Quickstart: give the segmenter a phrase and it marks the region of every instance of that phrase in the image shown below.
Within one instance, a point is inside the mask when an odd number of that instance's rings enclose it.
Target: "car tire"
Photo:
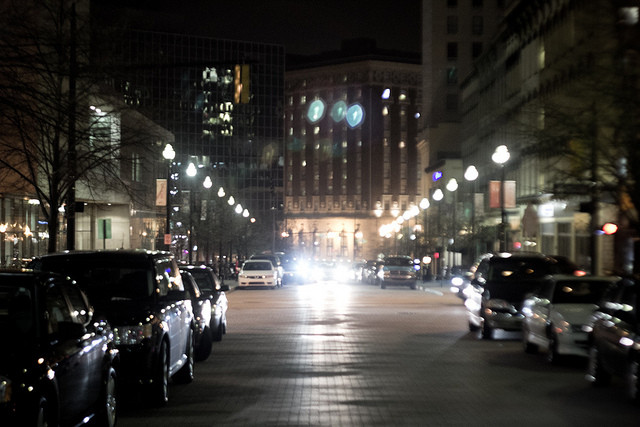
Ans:
[[[176,372],[174,378],[177,383],[183,384],[187,384],[192,382],[194,377],[194,350],[193,335],[193,331],[190,327],[185,352],[187,359],[185,363],[181,369]]]
[[[100,399],[98,411],[95,422],[91,424],[100,427],[115,427],[117,422],[118,398],[118,381],[116,372],[114,368],[110,367],[106,375],[104,380],[102,393]]]
[[[589,352],[588,368],[587,373],[587,378],[592,382],[594,386],[604,386],[609,384],[611,380],[611,375],[604,368],[599,351],[595,345],[591,345]]]
[[[558,352],[558,340],[556,335],[552,333],[548,338],[549,342],[546,355],[546,358],[549,363],[557,364],[560,363],[562,357]]]
[[[38,427],[44,427],[57,425],[57,421],[56,419],[55,412],[51,406],[49,400],[44,396],[42,396],[39,401],[36,413],[34,425]],[[32,424],[35,418],[31,418],[31,422]]]
[[[211,330],[208,326],[203,332],[200,341],[199,345],[195,353],[195,361],[203,361],[207,359],[210,355],[212,351],[212,343]]]
[[[530,354],[536,354],[538,351],[538,345],[531,343],[528,339],[529,332],[523,327],[522,335],[522,339],[523,349],[525,353]]]
[[[493,338],[493,328],[489,327],[487,324],[486,319],[483,323],[481,333],[483,339],[490,340]]]
[[[636,405],[640,404],[640,383],[639,379],[640,375],[640,355],[632,354],[631,359],[628,365],[627,378],[626,377],[627,389],[627,395],[630,401]]]
[[[151,388],[149,396],[154,406],[164,406],[168,403],[169,397],[169,358],[167,341],[163,340],[158,355],[156,370],[153,380],[150,386]]]
[[[224,321],[222,318],[220,322],[217,326],[213,334],[213,341],[220,342],[222,339],[225,332]]]

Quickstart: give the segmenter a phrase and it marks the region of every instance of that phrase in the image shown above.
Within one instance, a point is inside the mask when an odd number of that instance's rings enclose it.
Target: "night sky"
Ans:
[[[348,0],[208,0],[142,0],[110,0],[110,8],[115,8],[117,3],[131,7],[159,12],[159,17],[153,24],[157,30],[173,31],[220,38],[281,44],[285,46],[287,53],[296,54],[313,54],[340,49],[341,41],[345,39],[371,38],[376,40],[378,48],[420,53],[421,0],[380,1]]]

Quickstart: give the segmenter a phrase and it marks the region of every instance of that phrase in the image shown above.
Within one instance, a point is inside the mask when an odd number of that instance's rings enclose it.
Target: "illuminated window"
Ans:
[[[406,91],[401,91],[399,97],[399,101],[405,101],[407,100],[407,96]]]
[[[388,99],[390,98],[390,94],[391,92],[389,88],[385,88],[382,94],[382,99]]]
[[[382,110],[382,114],[383,116],[387,116],[389,113],[388,107],[386,106],[384,106]]]
[[[302,105],[306,104],[306,96],[304,95],[302,95],[300,100],[300,104]]]

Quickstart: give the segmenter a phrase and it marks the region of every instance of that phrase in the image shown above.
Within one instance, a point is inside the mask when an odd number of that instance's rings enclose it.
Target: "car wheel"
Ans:
[[[493,328],[487,325],[486,319],[483,323],[482,328],[481,334],[483,339],[491,340],[493,337]]]
[[[638,404],[640,403],[640,384],[639,380],[640,370],[640,356],[636,355],[631,355],[632,358],[628,365],[627,380],[627,394],[629,398],[633,403]]]
[[[55,417],[55,412],[50,406],[49,402],[46,397],[42,396],[39,401],[35,419],[35,426],[40,427],[54,426],[58,424],[57,423]],[[30,423],[33,423],[33,419],[32,417]]]
[[[217,342],[221,341],[223,337],[224,331],[224,322],[222,318],[220,322],[215,329],[213,336],[213,340]]]
[[[212,350],[212,344],[211,331],[208,326],[203,332],[197,349],[195,352],[195,361],[203,361],[207,359],[210,355]]]
[[[611,375],[604,369],[599,351],[595,345],[592,345],[589,350],[589,359],[588,364],[587,379],[591,381],[594,386],[603,386],[609,384],[611,380]]]
[[[153,404],[159,406],[163,406],[168,403],[169,395],[169,359],[167,342],[163,340],[161,346],[158,356],[156,371],[155,375],[151,384],[151,391],[149,396],[151,399]]]
[[[99,410],[94,425],[101,427],[113,427],[116,425],[117,417],[117,376],[114,368],[110,367],[104,382],[104,387],[101,398]]]
[[[189,332],[185,352],[187,359],[183,367],[176,373],[174,378],[177,383],[186,384],[192,382],[194,377],[194,353],[193,334],[193,330],[189,328]]]
[[[522,336],[522,340],[523,348],[524,352],[530,354],[534,354],[538,352],[538,346],[535,344],[531,343],[528,339],[529,332],[523,326]]]
[[[556,364],[560,362],[561,356],[558,352],[558,345],[557,341],[558,341],[557,337],[554,333],[549,336],[549,342],[546,355],[546,358],[549,363],[556,363]]]

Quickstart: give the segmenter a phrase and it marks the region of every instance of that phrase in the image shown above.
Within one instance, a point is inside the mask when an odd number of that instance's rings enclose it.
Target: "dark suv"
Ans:
[[[0,426],[50,425],[78,425],[87,420],[97,421],[96,425],[112,426],[116,424],[118,367],[119,358],[112,339],[112,331],[106,320],[96,316],[86,296],[71,279],[49,273],[17,272],[1,272],[0,277],[0,335],[3,349],[0,353]]]
[[[416,269],[412,258],[408,256],[390,256],[384,258],[382,262],[379,264],[376,276],[376,283],[383,289],[389,286],[407,286],[413,289],[417,289],[418,273]]]
[[[471,281],[471,286],[464,304],[468,310],[469,320],[469,330],[474,331],[481,329],[483,338],[492,339],[494,329],[499,329],[516,331],[520,330],[524,316],[521,311],[525,296],[535,292],[547,281],[550,275],[557,274],[574,274],[578,268],[572,263],[566,260],[560,260],[538,253],[516,252],[483,255]]]
[[[80,286],[88,295],[97,313],[103,314],[113,327],[116,346],[120,351],[123,380],[135,384],[140,384],[147,388],[147,396],[153,403],[161,405],[168,401],[168,383],[171,376],[176,382],[187,383],[193,380],[194,345],[193,338],[194,322],[191,302],[185,290],[177,264],[170,253],[141,250],[108,250],[106,251],[70,252],[45,255],[34,260],[30,266],[35,270],[51,271],[66,275],[77,281]]]

